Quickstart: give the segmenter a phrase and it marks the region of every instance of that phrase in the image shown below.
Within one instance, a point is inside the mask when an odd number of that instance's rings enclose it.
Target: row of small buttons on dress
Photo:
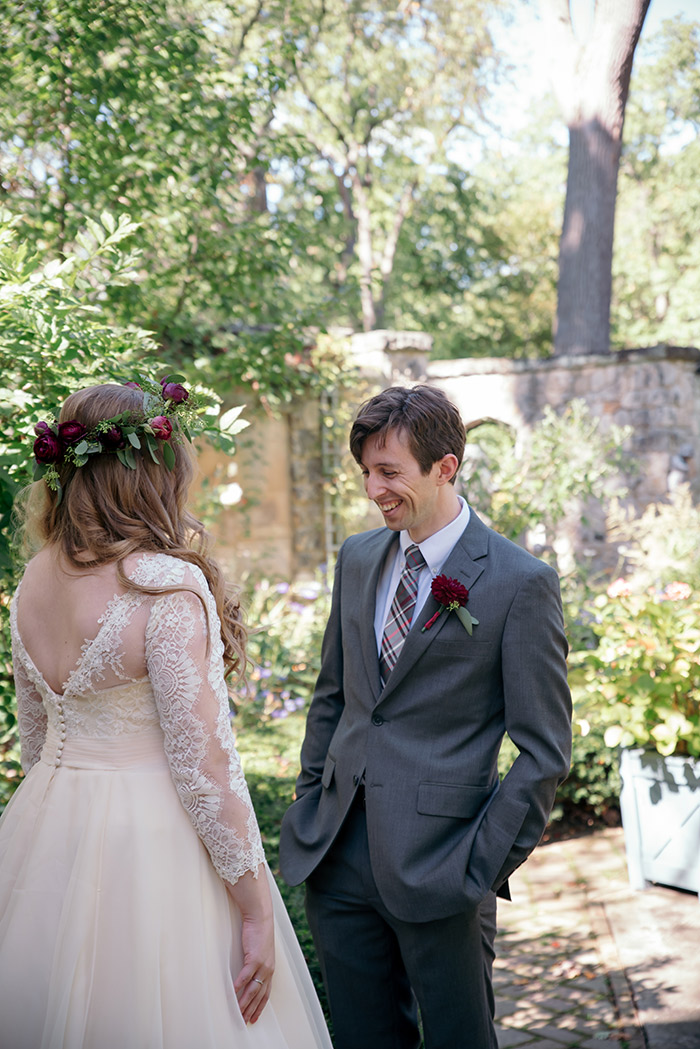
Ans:
[[[57,702],[56,706],[60,727],[59,738],[56,746],[54,762],[56,766],[60,765],[66,737],[66,729],[63,706],[61,702]]]

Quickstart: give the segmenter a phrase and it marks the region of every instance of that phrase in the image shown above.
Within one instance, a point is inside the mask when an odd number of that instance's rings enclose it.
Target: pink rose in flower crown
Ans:
[[[115,451],[126,447],[126,440],[120,428],[116,425],[98,435],[98,439],[103,448],[107,451]]]
[[[172,433],[172,425],[169,419],[165,416],[158,416],[149,420],[149,425],[152,429],[155,437],[160,440],[168,440]]]
[[[80,442],[87,432],[87,428],[82,424],[76,420],[70,420],[59,424],[58,429],[58,434],[61,440],[67,445],[72,445]]]
[[[438,575],[433,580],[431,586],[431,594],[441,607],[426,623],[422,629],[424,631],[431,628],[443,612],[455,611],[470,636],[474,625],[478,625],[478,621],[466,608],[469,591],[458,580],[442,575]]]
[[[134,381],[129,381],[123,384],[123,385],[128,388],[141,389],[143,389],[142,388],[139,383],[138,383]]]
[[[178,404],[185,402],[189,396],[189,392],[181,383],[169,382],[165,379],[161,379],[162,391],[164,399],[173,401],[173,403]]]

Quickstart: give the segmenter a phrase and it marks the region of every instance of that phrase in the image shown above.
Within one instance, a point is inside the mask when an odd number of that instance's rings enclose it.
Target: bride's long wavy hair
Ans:
[[[236,593],[226,585],[220,568],[209,552],[209,537],[203,525],[185,507],[194,472],[193,457],[186,440],[171,440],[175,461],[174,469],[154,463],[149,455],[135,455],[136,469],[125,467],[115,454],[93,454],[81,468],[66,462],[58,467],[63,494],[61,499],[41,480],[30,485],[19,505],[23,552],[27,557],[49,543],[58,547],[68,563],[80,571],[115,562],[119,581],[126,589],[154,595],[180,590],[190,590],[189,586],[143,587],[131,581],[124,572],[124,558],[137,552],[163,552],[200,567],[216,602],[220,619],[226,671],[244,679],[246,664],[246,635],[240,603]],[[76,420],[90,430],[100,421],[128,412],[143,413],[143,394],[139,389],[109,383],[86,388],[68,396],[62,408],[58,422]],[[89,561],[84,558],[87,551],[92,555]]]

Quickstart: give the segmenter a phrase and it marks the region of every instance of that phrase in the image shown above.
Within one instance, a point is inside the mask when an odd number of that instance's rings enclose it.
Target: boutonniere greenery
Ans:
[[[450,578],[444,575],[438,575],[433,580],[431,586],[431,594],[440,605],[438,611],[430,618],[422,628],[422,632],[431,628],[443,612],[456,612],[457,616],[469,635],[472,635],[473,627],[478,624],[478,620],[467,610],[466,605],[469,591],[458,580]]]

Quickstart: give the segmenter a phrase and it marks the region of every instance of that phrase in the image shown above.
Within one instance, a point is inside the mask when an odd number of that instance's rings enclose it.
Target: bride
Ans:
[[[34,449],[41,478],[27,492],[25,533],[38,551],[28,563],[11,605],[11,628],[24,778],[0,821],[0,1042],[11,1049],[330,1049],[331,1044],[308,971],[264,855],[257,823],[232,737],[225,674],[245,671],[245,635],[238,603],[227,596],[218,566],[207,554],[203,528],[184,508],[193,468],[186,440],[197,417],[187,390],[177,382],[140,380],[140,384],[93,386],[67,397],[58,423],[37,423]]]

